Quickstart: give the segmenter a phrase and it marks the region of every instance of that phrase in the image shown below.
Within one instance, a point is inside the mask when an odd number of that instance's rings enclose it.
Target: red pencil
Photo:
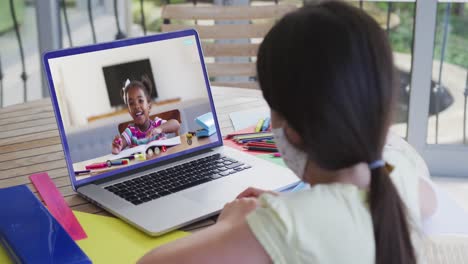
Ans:
[[[249,142],[245,144],[247,145],[245,146],[254,146],[265,147],[276,148],[276,144],[269,143],[259,142]]]

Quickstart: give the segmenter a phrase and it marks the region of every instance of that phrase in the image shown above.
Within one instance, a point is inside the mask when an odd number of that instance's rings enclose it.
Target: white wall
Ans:
[[[207,98],[207,93],[203,73],[194,36],[187,37],[123,47],[53,59],[49,60],[53,80],[59,99],[59,105],[64,121],[65,126],[79,127],[87,124],[87,117],[108,113],[114,110],[110,105],[102,68],[106,66],[144,59],[149,59],[151,64],[158,93],[158,99],[166,99],[179,97],[183,100],[199,98]]]

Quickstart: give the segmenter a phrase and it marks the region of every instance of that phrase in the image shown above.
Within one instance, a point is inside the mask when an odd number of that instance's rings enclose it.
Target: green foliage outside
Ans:
[[[452,3],[450,15],[446,48],[444,61],[453,64],[455,64],[468,69],[468,5],[462,6],[465,10],[463,15],[456,14],[455,10],[459,4]],[[412,49],[413,34],[415,3],[393,3],[392,11],[400,17],[400,24],[395,28],[390,31],[390,39],[394,50],[398,52],[407,53],[411,53]],[[434,60],[440,60],[444,33],[444,22],[445,12],[447,5],[446,3],[438,3],[437,24],[435,42]],[[384,2],[374,4],[383,12],[387,12],[388,5]]]
[[[1,34],[12,29],[13,27],[13,22],[10,11],[10,5],[9,1],[5,0],[0,0],[0,34]],[[19,24],[23,23],[25,5],[24,0],[14,0],[15,13]]]
[[[468,6],[465,6],[465,12],[464,16],[458,16],[452,13],[449,20],[448,35],[447,40],[446,55],[447,61],[453,64],[456,64],[468,69]],[[444,30],[444,23],[445,9],[448,4],[439,4],[437,21],[436,42],[436,47],[434,55],[436,59],[440,59],[443,40]],[[453,10],[453,4],[452,5],[452,12]]]
[[[161,26],[163,22],[160,16],[162,6],[166,4],[169,1],[170,4],[174,4],[185,3],[186,1],[184,0],[144,0],[143,3],[144,8],[145,24],[148,31],[159,32],[161,31]],[[140,0],[132,0],[132,15],[134,23],[141,24],[141,19]]]

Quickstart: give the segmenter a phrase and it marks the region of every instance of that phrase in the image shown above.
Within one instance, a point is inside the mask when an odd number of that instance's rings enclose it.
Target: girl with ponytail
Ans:
[[[302,180],[310,184],[310,189],[284,194],[250,188],[240,194],[236,200],[226,205],[215,225],[193,235],[152,251],[142,259],[141,263],[341,263],[413,264],[421,262],[418,228],[423,218],[433,210],[433,194],[419,178],[418,168],[394,149],[385,146],[397,99],[398,76],[393,63],[393,56],[385,33],[371,17],[359,9],[342,2],[328,1],[315,5],[309,5],[285,16],[268,33],[259,49],[257,61],[258,80],[264,97],[271,109],[272,130],[279,150],[287,166]]]

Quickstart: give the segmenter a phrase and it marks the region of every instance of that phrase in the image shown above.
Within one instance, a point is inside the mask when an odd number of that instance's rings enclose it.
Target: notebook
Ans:
[[[152,249],[188,235],[189,233],[181,231],[175,231],[156,238],[148,236],[126,224],[126,223],[117,218],[104,216],[76,211],[72,211],[88,234],[88,238],[76,242],[85,253],[86,253],[93,263],[106,263],[119,264],[136,263],[141,257]],[[0,263],[6,264],[12,263],[11,259],[6,253],[3,247],[0,246]]]
[[[26,185],[21,185],[7,188],[0,189],[0,231],[1,243],[15,263],[68,263],[79,264],[92,263],[87,256],[73,240],[65,230],[56,220],[29,189]]]
[[[158,147],[165,146],[167,147],[179,145],[181,144],[181,141],[180,136],[176,136],[176,137],[165,139],[156,140],[144,145],[141,145],[123,150],[119,154],[112,156],[115,159],[119,159],[127,157],[133,154],[140,153],[145,153],[149,148],[154,147]]]

